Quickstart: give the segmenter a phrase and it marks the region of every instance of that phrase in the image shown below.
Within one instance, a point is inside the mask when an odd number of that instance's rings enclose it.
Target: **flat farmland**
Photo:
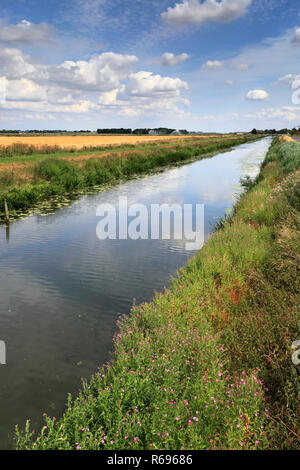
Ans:
[[[126,135],[56,135],[26,136],[27,135],[18,136],[0,136],[0,173],[4,171],[13,171],[29,167],[44,159],[53,158],[67,160],[80,164],[80,162],[91,159],[96,159],[116,155],[125,157],[128,152],[136,152],[158,151],[164,149],[173,149],[179,145],[183,148],[192,145],[200,145],[201,147],[210,144],[214,144],[230,140],[233,142],[239,137],[231,135],[211,135],[169,136],[152,136],[146,135],[142,136]]]
[[[138,140],[142,137],[125,136],[127,143],[117,142],[118,136],[112,137],[107,141],[105,136],[55,136],[23,137],[22,142],[18,141],[19,135],[13,144],[14,137],[9,137],[10,145],[0,147],[0,218],[7,203],[11,215],[17,215],[17,211],[26,210],[38,203],[65,195],[81,194],[90,188],[114,184],[141,175],[158,171],[171,165],[181,165],[193,159],[208,158],[217,153],[228,150],[237,145],[256,140],[254,136],[246,136],[240,137],[228,136],[175,137],[161,137],[157,143],[157,136],[146,136],[143,141]],[[74,139],[78,146],[82,142],[83,147],[74,150]],[[73,146],[70,148],[62,148],[63,143]]]
[[[119,146],[124,144],[135,145],[139,143],[145,143],[157,141],[179,140],[194,138],[196,136],[154,136],[146,135],[142,136],[128,135],[98,135],[88,136],[84,135],[76,136],[72,136],[56,135],[50,136],[0,136],[0,147],[4,147],[16,144],[31,145],[38,147],[49,146],[58,146],[65,149],[74,148],[79,150],[85,147],[95,147],[113,145],[117,145]],[[200,136],[203,138],[209,136]]]

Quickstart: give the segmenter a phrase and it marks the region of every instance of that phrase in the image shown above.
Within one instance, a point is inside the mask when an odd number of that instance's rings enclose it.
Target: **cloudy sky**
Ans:
[[[164,126],[205,131],[225,131],[248,130],[254,128],[276,128],[300,126],[300,0],[27,0],[15,0],[11,2],[0,0],[0,128],[13,129],[95,129],[99,127],[155,127]]]

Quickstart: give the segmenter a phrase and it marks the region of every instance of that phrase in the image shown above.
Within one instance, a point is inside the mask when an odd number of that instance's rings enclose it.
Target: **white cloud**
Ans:
[[[94,91],[110,91],[118,87],[122,80],[126,79],[131,72],[133,66],[138,60],[137,56],[129,55],[122,55],[109,52],[94,56],[89,60],[75,61],[66,61],[58,65],[43,65],[32,62],[30,56],[23,53],[18,49],[10,48],[0,48],[0,53],[1,73],[9,79],[16,79],[25,78],[36,81],[41,84],[45,84],[69,90]]]
[[[212,69],[219,68],[223,66],[223,62],[217,60],[211,61],[213,60],[209,60],[204,64],[203,64],[202,68],[207,69]]]
[[[89,91],[110,91],[118,87],[121,81],[125,79],[131,71],[133,66],[138,60],[137,56],[116,54],[111,52],[107,52],[100,55],[92,57],[89,61],[65,61],[60,66],[48,67],[49,77],[50,81],[54,82],[69,88],[83,89]]]
[[[175,66],[186,61],[189,57],[190,56],[186,53],[183,53],[179,55],[174,55],[173,53],[169,53],[167,52],[162,55],[161,60],[162,65],[167,66]]]
[[[249,119],[282,119],[290,123],[300,119],[300,107],[294,107],[284,106],[286,107],[270,108],[266,108],[256,113],[252,114],[245,114],[245,117]]]
[[[119,89],[118,88],[111,91],[102,93],[100,97],[98,98],[98,102],[99,104],[107,106],[116,104],[117,100],[117,95],[119,91]]]
[[[257,100],[259,101],[266,100],[269,98],[269,94],[264,90],[250,90],[247,94],[247,99],[256,101]]]
[[[122,108],[121,109],[119,112],[120,115],[127,116],[131,118],[137,117],[141,115],[143,112],[143,110],[141,109],[126,107]]]
[[[243,71],[244,70],[248,70],[249,68],[248,64],[238,64],[233,67],[237,70]]]
[[[89,100],[79,99],[81,100],[76,100],[73,104],[65,105],[57,103],[53,104],[45,100],[44,101],[30,102],[24,100],[16,101],[7,101],[2,107],[7,110],[18,110],[39,112],[54,113],[62,113],[81,114],[85,114],[99,109],[99,106],[95,103]]]
[[[238,63],[234,63],[234,61],[232,60],[221,61],[217,60],[209,60],[204,64],[203,64],[202,68],[207,69],[212,69],[219,68],[223,66],[229,69],[240,71],[244,71],[249,69],[249,66],[246,64]]]
[[[229,22],[243,16],[246,12],[248,7],[251,3],[252,0],[221,0],[220,2],[216,0],[206,0],[202,3],[197,0],[184,0],[183,3],[177,3],[173,8],[169,7],[166,12],[162,12],[162,18],[168,23],[181,25],[188,24],[199,24],[206,21]]]
[[[115,115],[119,114],[129,117],[136,117],[141,114],[146,113],[163,115],[168,113],[172,115],[183,113],[181,106],[189,106],[189,101],[180,94],[188,89],[187,83],[178,78],[156,75],[146,71],[133,73],[132,69],[138,60],[137,56],[116,54],[109,52],[94,56],[87,60],[67,61],[57,65],[46,65],[33,62],[31,57],[14,48],[1,48],[0,53],[0,61],[2,65],[2,71],[6,86],[6,102],[1,102],[1,108],[9,112],[17,110],[29,113],[58,113],[84,115],[95,114],[101,111]],[[180,56],[180,60],[186,57]]]
[[[158,97],[162,95],[172,95],[179,96],[181,88],[188,90],[188,86],[187,83],[178,78],[162,77],[159,75],[154,75],[150,72],[145,71],[141,71],[134,74],[129,75],[130,81],[127,90],[129,90],[131,94],[135,96],[146,97]]]
[[[44,22],[39,24],[33,24],[26,20],[22,20],[21,22],[15,25],[8,25],[0,21],[0,41],[9,44],[22,44],[30,42],[36,42],[47,41],[56,33],[56,29],[52,26]]]
[[[131,117],[136,117],[142,114],[165,115],[184,114],[184,111],[177,105],[189,106],[189,100],[182,96],[181,92],[188,89],[187,83],[178,78],[164,77],[145,71],[130,74],[128,84],[123,84],[117,89],[110,92],[101,93],[98,102],[102,110],[113,111],[121,115]]]
[[[284,83],[290,86],[292,86],[293,82],[298,79],[300,79],[300,75],[292,74],[287,74],[282,77],[281,76],[278,80],[279,83]]]
[[[23,78],[19,80],[6,80],[6,99],[14,101],[39,101],[47,99],[47,92],[46,88],[38,85],[32,81],[27,79]]]
[[[298,44],[300,44],[300,27],[299,27],[295,29],[294,38],[293,36],[292,42]]]
[[[55,120],[55,115],[51,114],[40,114],[36,113],[32,114],[29,113],[24,115],[25,119],[43,120]]]
[[[35,66],[30,62],[30,57],[22,53],[19,49],[11,48],[0,48],[0,54],[1,74],[11,79],[24,77],[25,76],[29,76],[33,74],[37,74],[37,70]]]
[[[226,85],[231,86],[234,84],[233,80],[227,80],[225,83]]]

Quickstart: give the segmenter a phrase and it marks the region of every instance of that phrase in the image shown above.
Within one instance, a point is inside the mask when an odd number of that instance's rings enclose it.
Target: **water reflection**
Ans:
[[[10,224],[8,223],[6,223],[6,239],[7,243],[9,243],[10,237]]]

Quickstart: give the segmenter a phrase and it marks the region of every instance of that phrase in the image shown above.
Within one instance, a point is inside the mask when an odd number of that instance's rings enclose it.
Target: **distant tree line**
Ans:
[[[2,129],[4,130],[0,130],[0,134],[16,134],[21,132],[18,130],[6,130]]]
[[[116,134],[120,135],[124,134],[135,135],[148,135],[152,133],[158,134],[161,135],[168,135],[172,134],[175,130],[176,129],[172,129],[163,127],[158,127],[160,128],[149,129],[151,128],[139,128],[132,130],[134,129],[128,128],[109,128],[97,129],[97,133],[100,134]],[[181,130],[180,133],[184,134],[188,134],[188,130]]]
[[[42,134],[46,133],[47,134],[68,133],[90,133],[93,131],[89,130],[70,131],[64,130],[27,130],[23,133],[29,134],[31,133]]]
[[[254,135],[259,134],[293,134],[299,132],[300,132],[300,125],[298,128],[288,129],[289,128],[279,129],[281,130],[272,129],[258,130],[255,128],[250,132]]]
[[[1,131],[0,129],[0,134],[61,134],[65,133],[67,134],[86,133],[90,133],[93,131],[89,130],[72,131],[62,130],[33,130],[35,129],[22,131],[20,130],[8,130],[2,129]]]

